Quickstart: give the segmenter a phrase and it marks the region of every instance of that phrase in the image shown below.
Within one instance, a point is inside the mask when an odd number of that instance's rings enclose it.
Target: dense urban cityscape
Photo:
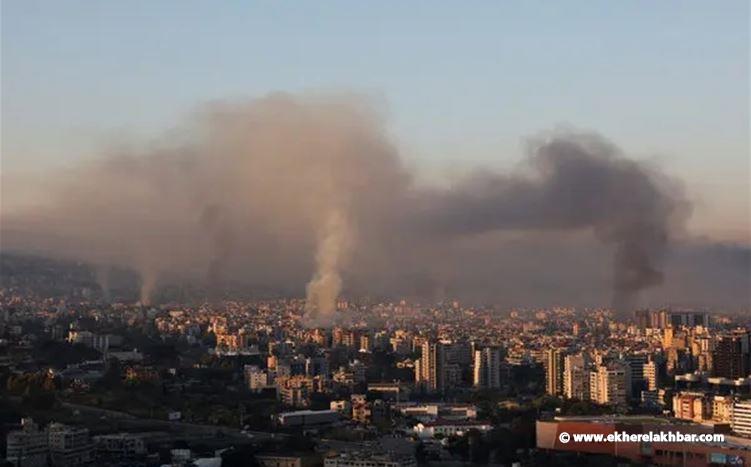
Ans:
[[[431,304],[337,300],[337,326],[312,328],[304,326],[305,300],[287,298],[190,304],[125,302],[104,292],[87,269],[43,261],[44,269],[19,275],[14,258],[6,258],[0,307],[2,364],[2,423],[5,457],[11,466],[137,465],[386,467],[475,463],[519,466],[565,463],[572,465],[744,465],[751,462],[751,314],[674,309],[636,310],[624,317],[607,309],[505,309],[469,306],[453,301]],[[569,443],[558,442],[558,433],[621,432],[640,433],[655,429],[726,435],[722,443]]]
[[[392,1],[0,0],[0,467],[512,467],[751,466],[751,139],[749,135],[751,1],[741,0]]]

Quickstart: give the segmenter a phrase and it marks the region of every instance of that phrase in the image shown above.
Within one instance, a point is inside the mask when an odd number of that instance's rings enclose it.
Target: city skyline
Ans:
[[[182,0],[0,0],[2,35],[0,207],[0,464],[11,467],[436,467],[482,465],[493,467],[679,465],[685,467],[751,465],[751,175],[749,109],[750,4],[744,0],[426,2],[250,2]]]

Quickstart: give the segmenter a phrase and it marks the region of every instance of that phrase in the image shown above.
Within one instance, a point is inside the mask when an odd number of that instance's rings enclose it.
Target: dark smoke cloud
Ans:
[[[142,300],[148,302],[161,281],[200,280],[217,290],[228,280],[287,290],[307,290],[311,323],[329,322],[338,294],[404,296],[433,300],[453,296],[509,304],[538,304],[557,300],[574,304],[612,300],[620,307],[630,307],[642,291],[670,290],[670,252],[684,247],[676,243],[690,208],[674,180],[626,156],[598,135],[557,132],[531,140],[526,165],[510,175],[485,170],[454,180],[447,186],[419,187],[384,133],[381,119],[365,102],[349,96],[301,97],[274,95],[259,100],[210,104],[174,133],[171,142],[135,152],[118,152],[66,172],[56,173],[38,196],[47,202],[20,210],[3,204],[2,250],[27,251],[87,261],[104,270],[112,266],[134,268],[142,277]]]
[[[530,174],[505,175],[484,171],[463,181],[453,189],[433,194],[434,201],[424,221],[425,228],[462,234],[502,230],[540,231],[590,229],[604,242],[615,246],[613,283],[615,304],[618,308],[631,306],[636,292],[663,283],[661,267],[672,232],[683,225],[690,209],[680,190],[668,183],[659,184],[657,174],[653,174],[637,162],[627,159],[613,146],[598,136],[583,134],[557,134],[531,144],[529,160]]]

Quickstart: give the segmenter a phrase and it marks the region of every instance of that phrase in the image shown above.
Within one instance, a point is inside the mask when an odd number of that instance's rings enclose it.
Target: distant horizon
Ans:
[[[238,279],[226,283],[222,291],[223,296],[216,296],[214,292],[207,290],[205,284],[188,282],[174,282],[168,280],[159,285],[161,299],[143,306],[161,307],[173,303],[220,303],[229,301],[253,299],[261,301],[286,300],[305,301],[305,289],[301,287],[296,292],[291,290],[272,290],[258,291],[267,287],[262,284],[245,283]],[[523,304],[505,304],[489,302],[480,302],[464,301],[452,296],[432,300],[409,297],[372,296],[348,294],[345,290],[337,300],[339,302],[353,302],[357,304],[371,304],[380,300],[391,303],[404,302],[409,305],[429,306],[441,304],[450,305],[454,303],[478,308],[493,307],[504,311],[564,308],[570,308],[588,310],[606,310],[615,311],[610,304],[537,303]],[[105,297],[101,284],[97,283],[96,266],[82,261],[59,259],[48,255],[13,251],[0,251],[0,258],[21,258],[25,260],[51,262],[61,266],[85,267],[91,275],[91,282],[87,285],[99,288],[99,295],[90,296],[93,302],[100,301],[104,303],[118,303],[117,299],[126,297]],[[733,310],[708,304],[703,306],[690,306],[668,303],[638,306],[627,312],[642,310],[672,310],[727,313],[744,311],[744,309]],[[131,276],[125,282],[132,283],[108,284],[110,293],[114,290],[127,293],[130,297],[122,303],[139,303],[138,296],[139,286],[137,282],[138,271],[129,269],[118,270],[119,275]],[[190,291],[181,290],[180,293],[188,295],[181,297],[163,298],[175,294],[164,290],[187,286],[195,288]],[[0,269],[0,277],[5,274]],[[19,272],[14,270],[13,275]]]
[[[204,303],[211,304],[250,299],[268,301],[284,299],[306,301],[305,288],[301,285],[283,290],[274,290],[269,285],[244,282],[240,279],[229,281],[223,285],[221,292],[208,289],[206,284],[200,281],[180,280],[166,278],[158,285],[154,303],[145,306],[161,307],[177,303],[193,304]],[[86,267],[90,275],[88,287],[93,287],[88,298],[94,302],[111,303],[139,303],[139,285],[138,270],[126,268],[116,271],[117,281],[110,277],[104,283],[97,275],[97,265],[79,260],[57,258],[53,255],[37,252],[0,250],[0,258],[20,258],[27,260],[49,262],[62,266]],[[471,307],[480,308],[490,307],[505,311],[559,308],[572,308],[580,310],[607,310],[616,311],[608,300],[588,303],[558,302],[505,303],[501,300],[497,301],[483,301],[463,300],[456,296],[437,298],[379,295],[369,295],[353,291],[344,290],[338,301],[372,304],[382,299],[385,303],[397,303],[403,301],[410,305],[430,306],[455,302]],[[652,302],[640,305],[626,311],[627,316],[638,310],[667,310],[700,311],[729,314],[742,314],[751,310],[751,303],[735,306],[709,303],[687,304],[675,299],[662,302]],[[0,268],[0,276],[18,276],[19,270],[10,271]],[[186,291],[179,288],[186,286],[192,288]],[[32,274],[36,273],[35,265],[31,267]],[[121,295],[113,296],[118,291]],[[177,296],[175,288],[179,289]]]

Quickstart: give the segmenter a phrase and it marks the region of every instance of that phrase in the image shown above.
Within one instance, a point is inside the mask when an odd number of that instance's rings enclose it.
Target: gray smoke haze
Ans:
[[[457,178],[446,186],[420,186],[387,137],[380,117],[364,100],[349,96],[309,97],[274,95],[259,100],[209,104],[168,136],[171,140],[137,151],[116,151],[73,169],[57,172],[40,186],[42,203],[22,209],[2,209],[2,249],[82,260],[106,269],[112,266],[132,268],[141,274],[143,303],[149,303],[161,281],[200,280],[217,290],[228,279],[286,290],[306,288],[310,324],[330,324],[339,293],[405,296],[433,299],[448,295],[512,303],[587,296],[625,309],[633,305],[642,291],[662,285],[671,245],[691,210],[679,186],[665,175],[625,156],[599,135],[556,132],[531,140],[525,166],[508,175],[485,170]],[[570,260],[564,267],[555,261]]]

